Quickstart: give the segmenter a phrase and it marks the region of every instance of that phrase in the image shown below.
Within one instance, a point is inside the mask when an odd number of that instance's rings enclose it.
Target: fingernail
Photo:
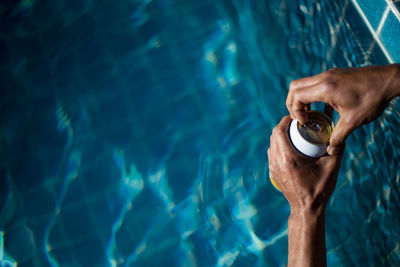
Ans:
[[[328,154],[334,156],[332,155],[337,155],[339,151],[340,148],[338,147],[329,147],[328,150]]]

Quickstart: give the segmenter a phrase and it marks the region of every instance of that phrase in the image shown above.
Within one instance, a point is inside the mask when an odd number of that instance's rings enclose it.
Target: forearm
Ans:
[[[326,266],[325,228],[325,210],[320,211],[292,211],[288,223],[289,250],[288,255],[288,267],[301,266]]]
[[[384,83],[387,91],[388,100],[389,100],[395,97],[400,96],[400,64],[393,64],[384,66],[386,74],[384,79],[385,79]]]

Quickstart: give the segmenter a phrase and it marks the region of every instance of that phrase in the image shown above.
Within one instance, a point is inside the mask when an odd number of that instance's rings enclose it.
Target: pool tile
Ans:
[[[71,241],[76,240],[80,240],[86,236],[95,234],[95,223],[89,215],[89,211],[83,202],[80,207],[63,208],[63,210],[60,214],[59,219],[62,224],[62,228],[66,235]]]
[[[383,27],[379,37],[380,40],[388,52],[389,56],[390,55],[394,62],[400,62],[400,47],[399,43],[400,31],[400,24],[398,20],[395,15],[391,12],[390,12]]]
[[[377,29],[383,14],[383,13],[387,6],[386,2],[382,0],[382,1],[361,0],[356,0],[369,22],[375,31]]]
[[[107,259],[106,260],[105,250],[102,246],[102,245],[98,240],[94,238],[89,238],[91,239],[84,240],[75,245],[74,246],[74,251],[73,253],[77,260],[80,262],[81,266],[103,266]]]
[[[399,10],[400,12],[400,1],[398,0],[393,0],[396,2],[394,4],[398,11]]]

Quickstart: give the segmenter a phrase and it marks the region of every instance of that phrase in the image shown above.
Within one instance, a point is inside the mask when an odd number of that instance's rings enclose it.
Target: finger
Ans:
[[[302,114],[306,112],[304,111],[310,110],[310,103],[299,103],[294,99],[296,98],[298,94],[302,93],[302,91],[306,88],[301,88],[303,89],[298,89],[297,91],[293,90],[290,90],[288,96],[287,95],[286,105],[292,119],[299,119],[299,117],[297,116],[301,116],[300,119],[305,120],[303,118],[308,116],[306,114]],[[298,105],[301,104],[301,106]],[[296,111],[293,110],[296,109]]]
[[[271,166],[272,160],[271,153],[271,149],[270,147],[267,151],[268,157],[268,163],[269,175],[271,178]]]
[[[328,150],[328,154],[332,156],[338,154],[341,150],[345,140],[348,136],[354,129],[356,127],[348,125],[348,123],[345,123],[343,118],[341,118],[335,127],[332,133],[329,144]]]
[[[293,120],[297,118],[295,113],[293,113],[292,108],[294,101],[294,97],[297,93],[297,91],[301,91],[306,88],[310,87],[314,87],[314,86],[319,84],[325,80],[326,73],[325,72],[314,76],[293,80],[290,84],[289,88],[289,92],[286,103],[287,108]],[[309,110],[309,106],[305,107]]]
[[[289,121],[291,121],[291,120],[290,116],[284,116],[279,123],[273,128],[272,133],[270,137],[270,154],[276,154],[279,149],[279,146],[278,141],[279,137],[278,136],[282,133],[280,132],[284,131],[282,123],[283,119],[284,119],[287,117],[289,117]],[[273,153],[271,152],[274,151]]]
[[[268,162],[269,176],[266,178],[269,178],[270,182],[272,183],[275,188],[281,191],[281,187],[279,185],[280,182],[278,180],[279,177],[275,177],[273,173],[274,173],[274,168],[273,157],[272,155],[273,153],[270,147],[267,152],[268,154]]]
[[[298,120],[301,125],[303,125],[307,120],[308,119],[306,111],[307,111],[307,103],[304,103],[299,101],[295,101],[292,106],[292,113],[294,118]]]
[[[292,119],[295,119],[294,114],[292,112],[293,96],[293,90],[290,90],[287,97],[286,102],[286,106],[289,113]]]
[[[320,162],[319,162],[322,169],[326,169],[324,170],[328,173],[331,173],[332,175],[325,176],[325,182],[319,185],[323,187],[326,186],[326,182],[329,180],[335,184],[337,180],[338,176],[339,169],[341,164],[341,159],[346,145],[344,142],[339,151],[338,154],[332,156],[328,155],[325,156],[320,158]],[[322,190],[321,188],[317,190]],[[335,185],[333,185],[334,189]]]
[[[278,151],[285,151],[289,149],[292,150],[292,148],[288,134],[289,126],[292,120],[290,116],[284,116],[281,121],[274,129],[271,141],[271,146],[273,145],[277,150]]]
[[[272,177],[273,167],[273,158],[271,149],[268,149],[267,154],[268,152],[268,165],[269,173],[269,177]]]
[[[300,124],[304,124],[307,119],[307,115],[306,111],[310,109],[310,103],[315,102],[324,102],[325,96],[323,92],[322,85],[315,85],[315,86],[299,89],[293,92],[293,96],[291,98],[292,103],[288,103],[291,109],[291,112],[295,118],[299,120]]]
[[[292,120],[290,116],[286,115],[288,116],[284,116],[275,128],[275,130],[278,130],[278,132],[282,130],[285,131],[287,131],[290,123],[291,123]]]
[[[269,166],[272,158],[271,153],[271,149],[270,147],[267,151],[268,156],[268,160]]]
[[[333,155],[330,155],[328,154],[320,158],[321,163],[325,166],[326,165],[330,165],[332,166],[337,165],[337,164],[341,159],[343,155],[346,146],[346,142],[344,141],[341,145],[338,151],[339,152]]]
[[[314,76],[302,78],[295,80],[291,82],[290,87],[291,90],[300,88],[313,86],[325,80],[325,73],[321,73]]]

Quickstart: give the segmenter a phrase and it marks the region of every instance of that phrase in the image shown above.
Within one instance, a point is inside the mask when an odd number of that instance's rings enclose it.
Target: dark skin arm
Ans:
[[[400,95],[400,64],[393,64],[384,66],[375,66],[356,68],[332,69],[317,75],[292,81],[286,103],[287,107],[292,118],[297,119],[302,123],[307,120],[305,111],[309,108],[309,104],[313,102],[323,102],[327,103],[335,109],[339,114],[340,118],[332,134],[328,151],[330,155],[337,154],[348,135],[356,128],[363,124],[371,122],[380,116],[391,99]]]
[[[270,175],[275,181],[290,204],[291,211],[288,223],[289,248],[288,253],[288,266],[326,266],[325,231],[325,211],[328,200],[335,188],[341,159],[342,151],[335,155],[331,156],[327,155],[318,159],[314,159],[303,156],[292,147],[288,135],[288,130],[291,120],[290,116],[286,116],[282,120],[274,129],[271,136],[268,154]]]

